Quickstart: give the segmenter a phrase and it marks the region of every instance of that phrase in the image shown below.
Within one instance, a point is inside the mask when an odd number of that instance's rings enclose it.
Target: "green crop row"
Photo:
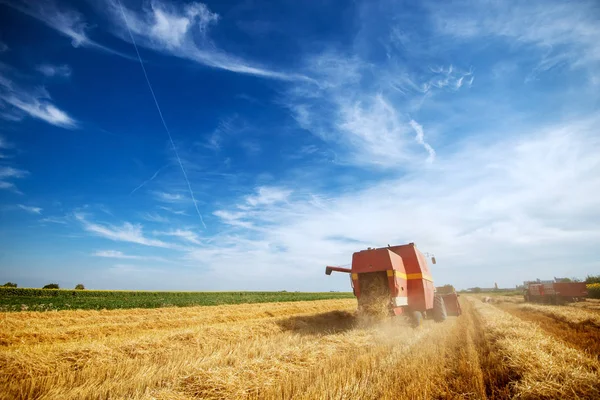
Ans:
[[[19,311],[34,310],[39,311],[73,309],[116,309],[139,308],[153,308],[173,306],[214,305],[231,304],[322,300],[320,299],[330,299],[353,298],[352,293],[340,292],[202,292],[126,291],[80,290],[17,288],[0,288],[0,311]]]

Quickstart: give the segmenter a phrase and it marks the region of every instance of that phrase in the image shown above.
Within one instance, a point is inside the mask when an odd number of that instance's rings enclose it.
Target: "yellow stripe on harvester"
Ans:
[[[358,274],[356,273],[352,273],[351,276],[352,280],[358,280]]]
[[[420,273],[411,273],[413,274],[408,274],[407,277],[408,280],[417,279],[422,279],[427,280],[433,282],[433,280],[430,276]]]
[[[407,280],[413,280],[422,279],[430,281],[434,282],[430,276],[419,273],[406,274],[400,271],[394,270],[386,270],[388,278],[389,277],[394,276]]]

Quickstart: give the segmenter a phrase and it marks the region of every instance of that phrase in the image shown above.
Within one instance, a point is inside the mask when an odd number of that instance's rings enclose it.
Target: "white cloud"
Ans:
[[[246,228],[253,228],[253,223],[243,220],[248,217],[248,212],[231,212],[223,210],[218,210],[212,213],[221,219],[225,223],[229,225]]]
[[[404,176],[364,185],[364,189],[333,196],[317,207],[309,197],[299,197],[241,214],[246,222],[254,225],[269,224],[268,229],[241,231],[236,235],[225,233],[213,238],[212,245],[190,251],[190,258],[212,267],[211,277],[235,284],[227,275],[235,272],[236,279],[246,279],[254,285],[274,274],[304,282],[303,289],[313,282],[315,290],[325,289],[336,282],[347,286],[347,277],[333,278],[323,276],[324,265],[331,263],[348,264],[352,253],[364,247],[414,241],[424,251],[435,253],[439,261],[432,271],[437,282],[454,284],[463,287],[487,284],[485,279],[507,286],[528,278],[543,276],[549,270],[572,276],[588,273],[584,264],[576,265],[576,261],[594,256],[600,235],[600,230],[594,222],[600,218],[598,202],[600,195],[600,140],[595,133],[598,119],[519,132],[519,136],[494,140],[479,138],[459,143],[458,152],[438,154],[437,163]],[[237,220],[237,207],[232,205],[232,211],[221,210],[218,215]],[[283,284],[281,280],[271,279],[269,283]]]
[[[0,190],[8,190],[18,194],[22,194],[18,189],[14,183],[7,181],[9,179],[15,179],[22,178],[30,174],[29,172],[24,170],[18,169],[8,166],[0,166]]]
[[[37,1],[25,0],[20,2],[6,1],[6,4],[26,14],[41,21],[50,27],[58,31],[71,39],[74,47],[87,44],[90,42],[86,35],[86,30],[88,29],[88,25],[84,20],[82,15],[76,12],[69,10],[60,10],[53,1]]]
[[[67,113],[59,109],[47,100],[36,98],[25,93],[21,93],[22,98],[12,95],[2,96],[1,99],[7,103],[27,113],[29,116],[40,119],[54,125],[65,128],[75,128],[77,125],[75,120],[70,117]]]
[[[0,179],[13,178],[21,178],[26,176],[30,173],[29,172],[24,170],[18,169],[8,166],[0,166]]]
[[[39,220],[42,223],[52,223],[66,225],[67,223],[67,218],[65,217],[47,217]]]
[[[142,216],[145,220],[152,222],[161,223],[168,223],[169,219],[156,213],[145,212]]]
[[[38,207],[28,206],[20,204],[18,204],[17,207],[27,212],[34,214],[41,214],[42,208]]]
[[[421,145],[428,153],[427,161],[432,161],[433,143],[424,144],[413,140],[412,113],[418,113],[424,102],[439,93],[457,93],[471,86],[474,72],[463,70],[452,65],[429,67],[420,66],[417,72],[408,73],[398,66],[393,58],[375,68],[354,55],[346,56],[332,52],[307,59],[309,71],[319,80],[319,90],[300,81],[285,93],[283,103],[291,112],[292,116],[300,126],[336,148],[340,163],[387,169],[398,169],[421,163],[424,158],[423,152],[416,144]]]
[[[87,33],[91,27],[85,20],[82,14],[74,10],[57,6],[53,0],[22,0],[18,1],[10,0],[2,0],[3,3],[29,16],[36,19],[70,39],[73,47],[88,47],[97,49],[127,58],[131,58],[130,56],[116,51],[105,46],[89,38]]]
[[[8,190],[14,192],[18,194],[22,194],[13,183],[4,181],[0,181],[0,190]]]
[[[127,259],[136,260],[159,261],[165,262],[167,260],[161,257],[151,256],[133,255],[129,255],[125,254],[120,251],[110,250],[105,250],[103,251],[97,251],[92,254],[93,256],[106,258]]]
[[[262,187],[257,188],[257,194],[253,195],[250,195],[245,198],[247,204],[254,207],[259,206],[266,205],[270,205],[275,203],[284,202],[288,199],[292,192],[292,190],[273,187],[260,186]]]
[[[0,41],[0,53],[2,53],[8,51],[9,49],[8,45],[5,43]]]
[[[154,50],[178,57],[191,60],[207,66],[239,73],[284,80],[310,80],[304,76],[279,72],[255,65],[219,49],[207,36],[208,28],[217,22],[219,18],[217,14],[210,11],[205,4],[199,2],[182,5],[175,5],[156,0],[151,2],[149,7],[138,12],[123,6],[116,1],[111,0],[109,10],[116,34],[124,40],[129,41],[128,26],[137,44]]]
[[[416,135],[415,140],[425,148],[429,154],[427,162],[432,162],[435,158],[435,151],[424,139],[424,133],[423,128],[420,124],[413,120],[409,122],[411,126],[415,131]]]
[[[51,102],[50,96],[45,88],[24,88],[15,83],[10,79],[2,75],[0,78],[0,105],[7,105],[13,108],[1,116],[5,119],[16,121],[20,120],[22,116],[19,112],[60,127],[73,129],[77,126],[77,122],[64,111],[60,109]]]
[[[71,75],[72,71],[70,67],[67,64],[61,65],[42,64],[38,66],[37,65],[36,70],[48,77],[60,77],[67,78]]]
[[[179,203],[187,200],[187,197],[182,195],[178,193],[154,192],[155,196],[159,201],[170,203]]]
[[[155,231],[153,235],[163,236],[167,236],[176,237],[188,242],[195,244],[202,244],[197,234],[189,230],[175,229],[176,230],[164,231]]]
[[[106,238],[115,241],[120,241],[134,243],[147,246],[166,248],[176,248],[177,246],[171,243],[167,243],[158,239],[148,238],[143,235],[143,227],[139,224],[132,224],[126,221],[121,227],[110,225],[103,225],[88,221],[83,213],[75,213],[74,216],[83,226],[85,230],[98,236]]]
[[[531,1],[525,2],[514,1],[485,2],[467,0],[455,2],[431,5],[432,16],[437,28],[440,32],[460,38],[473,39],[488,38],[492,36],[507,40],[511,46],[537,46],[543,55],[535,72],[541,72],[565,62],[572,66],[596,66],[600,59],[600,44],[597,39],[600,35],[600,27],[597,21],[597,10],[593,2]]]
[[[186,210],[178,210],[168,207],[162,206],[158,207],[163,210],[167,211],[175,215],[189,215],[184,211]]]

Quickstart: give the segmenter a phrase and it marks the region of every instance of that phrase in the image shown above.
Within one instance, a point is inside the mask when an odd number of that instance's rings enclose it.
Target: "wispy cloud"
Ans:
[[[300,127],[310,132],[334,147],[341,163],[388,169],[405,167],[420,163],[423,157],[421,151],[413,139],[412,114],[420,111],[423,102],[439,93],[459,93],[472,85],[473,72],[452,66],[420,66],[417,70],[410,73],[399,68],[393,58],[375,69],[357,55],[346,55],[331,51],[310,58],[306,61],[309,69],[319,82],[319,90],[302,83],[297,83],[285,93],[283,103],[289,108],[292,116]],[[428,153],[428,160],[432,161],[432,144],[428,142],[428,147],[417,141]]]
[[[70,117],[67,113],[61,110],[47,100],[42,98],[37,98],[33,95],[29,93],[19,93],[19,96],[13,95],[0,95],[2,100],[23,111],[30,116],[60,127],[67,128],[75,128],[77,125],[75,120]]]
[[[249,216],[247,212],[242,212],[238,211],[236,212],[232,212],[224,210],[218,210],[212,213],[218,217],[226,224],[233,226],[245,228],[249,229],[254,227],[253,223],[246,220]]]
[[[415,140],[425,148],[429,154],[427,162],[432,162],[435,158],[435,150],[425,141],[424,137],[425,139],[423,128],[420,124],[413,120],[408,123],[410,123],[411,127],[415,130],[416,134]]]
[[[254,207],[259,206],[266,205],[270,205],[275,203],[284,202],[288,199],[292,192],[291,190],[282,188],[261,186],[262,187],[257,188],[257,193],[254,195],[250,195],[245,198],[247,204]]]
[[[142,218],[146,220],[151,222],[162,223],[168,223],[169,219],[156,213],[153,213],[147,212],[142,215]]]
[[[77,122],[64,111],[60,109],[52,103],[50,95],[45,88],[26,88],[19,85],[3,74],[0,78],[0,105],[5,105],[11,108],[2,114],[2,118],[10,120],[17,121],[21,119],[20,112],[31,117],[39,119],[56,126],[72,129],[77,127]]]
[[[540,59],[534,73],[546,71],[564,62],[573,67],[584,66],[595,68],[600,60],[600,44],[597,39],[600,35],[600,28],[597,22],[597,5],[592,1],[572,2],[550,1],[535,1],[521,2],[517,1],[485,2],[470,0],[431,5],[432,17],[436,27],[440,32],[462,39],[477,40],[492,36],[505,41],[511,46],[519,46],[530,49],[537,46],[537,54]]]
[[[83,213],[75,213],[74,216],[82,225],[85,230],[95,235],[115,241],[120,241],[134,243],[147,246],[166,248],[173,248],[178,246],[156,239],[145,237],[143,233],[143,227],[139,224],[132,224],[126,221],[122,226],[104,225],[89,221]]]
[[[182,195],[178,193],[156,192],[154,194],[157,200],[164,202],[171,203],[180,203],[186,201],[187,201],[187,197]]]
[[[167,211],[175,215],[188,215],[185,210],[178,210],[168,207],[162,206],[158,207],[163,210]]]
[[[18,204],[17,207],[29,213],[36,214],[41,214],[43,208],[31,206],[27,206],[22,204]]]
[[[86,22],[84,16],[76,10],[66,8],[58,5],[52,0],[23,0],[19,1],[9,0],[0,0],[0,3],[5,4],[27,15],[36,19],[70,39],[73,46],[78,47],[80,46],[93,48],[124,57],[131,58],[131,57],[107,47],[89,38],[88,33],[92,26]]]
[[[0,166],[0,179],[13,178],[21,178],[26,176],[30,173],[27,171],[7,166]]]
[[[7,181],[14,179],[23,178],[30,174],[29,172],[24,170],[19,169],[8,166],[0,166],[0,189],[8,190],[18,194],[22,194],[22,192],[18,189],[14,183]]]
[[[155,231],[153,235],[162,236],[166,236],[175,237],[194,244],[202,244],[197,234],[189,230],[175,229],[176,230],[164,231]]]
[[[9,50],[9,46],[5,43],[1,41],[0,42],[0,53],[1,53],[5,52]]]
[[[574,253],[594,254],[600,231],[593,222],[600,216],[597,200],[600,189],[600,140],[596,134],[598,118],[530,129],[510,138],[490,132],[489,136],[459,142],[457,152],[438,154],[435,165],[425,166],[411,174],[363,184],[361,189],[332,196],[318,207],[307,197],[298,196],[263,208],[241,211],[235,203],[218,213],[224,222],[240,220],[252,227],[268,223],[268,229],[239,230],[237,235],[223,234],[212,239],[211,245],[191,251],[189,257],[215,269],[211,276],[227,278],[216,266],[245,264],[235,271],[247,277],[248,260],[252,260],[253,273],[264,277],[285,267],[288,274],[297,274],[307,281],[320,277],[324,258],[343,265],[357,248],[357,242],[373,246],[414,241],[422,250],[435,252],[443,263],[437,263],[435,275],[439,283],[453,282],[464,287],[481,281],[483,274],[468,274],[470,267],[482,271],[526,261],[530,267],[526,270],[514,266],[510,278],[491,277],[506,285],[543,273],[551,266],[558,271],[569,271],[568,261]],[[327,287],[327,282],[315,279],[314,284],[321,288]],[[239,203],[245,203],[248,196],[240,196]],[[581,268],[571,273],[586,274]],[[342,241],[334,238],[350,238]]]
[[[66,217],[47,217],[40,219],[41,224],[42,223],[51,223],[65,225],[68,223],[68,218]]]
[[[70,77],[72,71],[69,66],[65,64],[61,65],[41,64],[36,67],[36,70],[42,74],[48,77],[59,77],[66,78]]]
[[[125,254],[121,251],[109,250],[102,251],[97,251],[92,254],[93,256],[98,257],[108,258],[123,259],[140,260],[155,261],[159,261],[166,262],[167,260],[162,257],[153,256],[131,255]]]
[[[127,8],[117,1],[109,0],[109,16],[113,23],[115,33],[124,40],[130,41],[127,31],[128,26],[137,42],[141,46],[174,56],[191,60],[209,67],[227,70],[233,72],[283,80],[310,80],[305,76],[298,74],[275,71],[244,60],[219,49],[209,38],[208,33],[211,26],[216,24],[220,18],[218,14],[211,12],[205,4],[197,2],[190,3],[183,5],[177,5],[159,1],[152,1],[147,8],[138,11]]]

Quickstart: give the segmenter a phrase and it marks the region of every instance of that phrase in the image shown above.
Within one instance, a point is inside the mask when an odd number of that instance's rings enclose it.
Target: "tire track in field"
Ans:
[[[506,303],[497,304],[495,306],[523,320],[535,323],[540,329],[565,343],[594,357],[600,360],[600,326],[590,321],[575,322],[566,320],[559,317],[550,315],[535,311],[523,310],[517,306]]]

